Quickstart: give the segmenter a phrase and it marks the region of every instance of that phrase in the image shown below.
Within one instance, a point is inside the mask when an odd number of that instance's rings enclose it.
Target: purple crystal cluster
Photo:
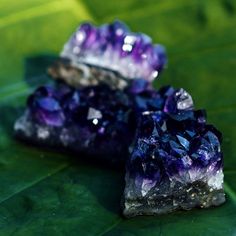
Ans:
[[[127,218],[137,215],[152,215],[166,213],[179,209],[191,209],[195,207],[205,208],[222,204],[225,200],[223,188],[223,156],[221,150],[221,134],[214,126],[207,124],[205,110],[194,110],[193,98],[183,89],[175,89],[168,85],[157,90],[152,87],[152,82],[165,66],[167,61],[164,48],[160,45],[153,45],[151,39],[145,34],[131,32],[124,23],[116,22],[96,27],[88,23],[82,24],[65,45],[61,55],[62,59],[49,69],[49,73],[56,81],[51,85],[46,85],[38,88],[28,97],[26,112],[16,121],[14,129],[17,137],[40,146],[69,151],[86,158],[91,157],[107,163],[126,164],[126,184],[122,203],[123,213]]]
[[[222,170],[223,166],[222,160],[223,156],[221,151],[220,144],[222,138],[220,132],[211,125],[206,124],[206,119],[205,112],[201,110],[196,111],[188,110],[172,113],[175,109],[169,113],[159,111],[157,112],[146,112],[142,115],[132,153],[127,163],[125,196],[124,209],[124,215],[128,217],[138,215],[149,214],[159,214],[173,211],[177,209],[190,209],[194,207],[199,207],[203,208],[215,205],[219,205],[225,201],[223,186],[223,174]],[[173,107],[178,106],[173,98]]]
[[[119,21],[115,21],[115,22],[96,27],[89,23],[82,24],[65,45],[61,53],[61,57],[71,59],[74,66],[79,66],[80,68],[81,63],[85,63],[96,66],[119,72],[123,76],[128,79],[140,78],[145,79],[150,82],[155,79],[167,63],[167,60],[164,47],[158,44],[153,45],[150,37],[142,33],[132,33],[125,24]]]
[[[139,79],[131,81],[129,86],[124,90],[117,90],[110,88],[107,84],[102,84],[95,86],[87,86],[80,89],[76,89],[69,86],[62,82],[58,82],[51,86],[44,86],[40,87],[29,97],[27,102],[28,108],[23,120],[21,119],[17,122],[15,128],[21,137],[25,136],[29,133],[35,137],[31,140],[46,146],[60,146],[76,152],[84,152],[89,155],[99,156],[108,158],[112,156],[111,162],[122,162],[127,157],[129,147],[133,140],[139,118],[141,113],[148,110],[161,111],[168,108],[170,112],[178,108],[170,106],[171,100],[178,101],[176,104],[183,103],[186,99],[190,108],[192,106],[191,97],[186,91],[172,88],[168,86],[158,90],[153,89],[147,81]],[[23,122],[27,121],[28,125],[18,125]],[[21,128],[27,127],[27,130]]]
[[[81,89],[75,89],[70,87],[63,83],[56,83],[56,86],[44,86],[37,89],[28,99],[28,108],[26,114],[16,123],[15,128],[21,138],[25,136],[26,139],[32,138],[31,140],[37,144],[53,147],[58,146],[68,150],[95,156],[100,156],[101,159],[109,158],[108,161],[118,163],[123,161],[128,153],[128,148],[133,138],[135,131],[136,125],[135,117],[132,112],[132,102],[129,97],[129,95],[122,91],[112,89],[104,83],[97,86],[88,86]],[[44,136],[45,132],[49,135]]]

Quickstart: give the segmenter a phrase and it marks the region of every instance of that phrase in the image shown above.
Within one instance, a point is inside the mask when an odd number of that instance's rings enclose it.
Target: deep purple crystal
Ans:
[[[66,119],[64,113],[60,104],[57,98],[58,94],[52,87],[39,87],[35,92],[35,93],[28,98],[28,106],[30,107],[31,111],[32,117],[35,121],[45,125],[54,126],[58,127],[63,125]]]
[[[152,112],[144,112],[141,117],[140,122],[131,156],[128,160],[127,165],[125,197],[124,214],[128,217],[141,214],[159,214],[172,211],[176,209],[189,209],[195,207],[208,207],[212,205],[218,205],[225,201],[223,190],[223,174],[222,170],[223,164],[223,156],[221,150],[221,134],[217,129],[203,121],[203,116],[204,112],[198,111],[188,110],[187,106],[183,107],[187,109],[176,115],[162,111]],[[179,99],[171,99],[173,102]]]
[[[109,34],[107,36],[107,40],[114,48],[118,45],[121,46],[122,41],[123,43],[124,36],[129,30],[127,26],[123,23],[119,21],[115,21],[113,22],[115,23],[107,25]]]
[[[132,111],[132,102],[128,94],[120,90],[111,89],[107,84],[101,84],[97,86],[89,86],[82,89],[74,89],[63,83],[56,83],[56,86],[47,86],[38,88],[28,99],[28,119],[37,124],[51,131],[52,135],[51,140],[56,140],[53,145],[60,142],[64,145],[69,145],[69,149],[78,152],[83,152],[98,156],[102,155],[107,157],[112,156],[117,163],[124,159],[128,153],[128,149],[134,135],[136,127],[136,121]],[[47,145],[47,139],[45,139],[45,145]],[[41,137],[41,143],[43,141]],[[118,156],[120,158],[114,158]]]
[[[165,112],[170,113],[175,113],[180,112],[183,110],[192,110],[193,108],[193,101],[191,96],[186,91],[182,89],[178,89],[171,94],[166,101],[164,109]]]
[[[156,90],[151,87],[149,83],[144,80],[138,79],[140,80],[133,80],[130,84],[130,86],[126,89],[128,93],[133,101],[133,106],[135,110],[140,112],[147,111],[165,111],[165,112],[173,115],[177,115],[182,113],[182,111],[191,110],[194,108],[193,101],[190,95],[183,89],[174,89],[173,87],[169,86],[162,87],[160,90]]]

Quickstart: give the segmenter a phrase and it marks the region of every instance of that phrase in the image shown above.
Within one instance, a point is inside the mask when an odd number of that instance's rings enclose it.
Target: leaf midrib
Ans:
[[[37,179],[29,184],[22,188],[5,198],[0,201],[0,205],[12,198],[18,195],[24,191],[31,188],[35,186],[41,182],[47,179],[48,178],[53,176],[61,172],[62,171],[63,171],[71,166],[71,165],[67,163],[65,164],[60,165],[56,168],[50,173]]]
[[[55,0],[48,3],[41,3],[40,5],[32,7],[28,9],[20,11],[21,12],[14,12],[1,18],[0,19],[0,29],[7,26],[11,24],[18,23],[21,21],[26,20],[45,15],[51,14],[62,11],[71,10],[78,18],[78,16],[86,19],[93,19],[92,15],[90,15],[89,11],[81,1],[70,0],[66,0],[62,1]],[[81,15],[82,14],[78,15],[79,11],[77,12],[78,9],[83,9],[83,14]]]

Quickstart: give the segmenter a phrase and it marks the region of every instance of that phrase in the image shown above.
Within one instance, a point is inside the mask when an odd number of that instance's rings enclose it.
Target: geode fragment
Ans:
[[[217,206],[221,204],[225,201],[225,197],[223,187],[223,156],[221,150],[221,135],[219,131],[211,125],[206,124],[206,119],[204,111],[193,111],[189,110],[178,114],[168,114],[164,112],[145,112],[141,119],[132,153],[127,163],[126,172],[126,185],[124,193],[123,209],[123,214],[127,217],[132,217],[136,215],[152,215],[166,213],[181,209],[188,210],[195,207],[206,208],[212,206]]]
[[[101,159],[108,158],[109,162],[122,162],[128,153],[128,148],[133,138],[135,130],[135,123],[132,113],[132,107],[131,102],[127,94],[119,90],[114,90],[105,84],[101,84],[97,86],[89,86],[79,90],[74,89],[63,83],[60,83],[53,86],[44,86],[39,88],[28,98],[26,110],[22,117],[17,120],[14,127],[17,137],[41,146],[47,147],[51,147],[55,149],[67,150],[79,153],[84,153],[91,156],[101,156]]]
[[[61,51],[60,58],[53,66],[49,68],[49,73],[53,78],[62,80],[74,87],[79,87],[87,85],[96,85],[101,82],[109,84],[111,87],[121,89],[125,88],[128,82],[133,79],[141,78],[146,80],[150,83],[155,79],[165,66],[167,62],[167,59],[164,47],[159,44],[153,44],[150,37],[142,33],[137,33],[131,32],[125,24],[119,21],[115,21],[115,22],[97,27],[89,23],[80,24],[80,26],[64,46],[63,50]]]

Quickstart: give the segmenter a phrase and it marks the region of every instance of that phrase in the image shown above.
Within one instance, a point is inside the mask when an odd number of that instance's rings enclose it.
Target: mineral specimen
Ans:
[[[220,145],[221,139],[221,134],[211,125],[206,124],[205,112],[200,110],[196,111],[186,109],[179,112],[167,113],[162,111],[154,112],[144,112],[140,122],[131,156],[127,162],[126,173],[126,185],[124,193],[123,209],[123,214],[127,217],[132,217],[136,215],[152,215],[166,213],[179,209],[189,210],[195,207],[205,208],[222,204],[225,200],[223,185],[222,158],[223,158]],[[185,93],[180,97],[177,91],[175,98],[169,97],[166,103],[170,100],[175,103],[170,107],[175,108],[192,107],[191,100]],[[182,104],[182,99],[185,99],[187,105]],[[179,99],[179,103],[175,104],[176,98]],[[164,107],[169,107],[170,103]]]
[[[172,88],[168,86],[158,90],[153,89],[147,81],[139,79],[140,80],[133,80],[125,90],[114,90],[105,84],[101,84],[94,86],[89,86],[79,89],[73,88],[62,82],[56,82],[55,85],[39,87],[28,99],[26,112],[23,115],[15,124],[15,134],[20,138],[41,146],[64,149],[78,153],[82,152],[88,155],[99,157],[101,160],[105,159],[112,163],[120,163],[125,161],[129,153],[129,147],[133,140],[140,114],[145,111],[151,110],[156,111],[164,111],[172,99],[176,105],[168,111],[176,110],[180,103],[186,100],[190,108],[193,104],[188,102],[191,98],[186,91]],[[181,97],[181,99],[176,99],[177,97]],[[184,108],[187,109],[187,104]]]
[[[140,78],[145,79],[150,82],[154,80],[166,65],[167,61],[164,47],[158,44],[153,45],[150,37],[142,33],[132,33],[125,24],[119,21],[116,21],[111,24],[106,24],[99,27],[96,27],[89,23],[82,24],[65,45],[61,53],[61,59],[53,66],[49,69],[49,73],[56,79],[63,79],[69,84],[75,87],[78,87],[86,85],[95,85],[102,81],[108,83],[112,86],[118,88],[124,88],[127,84],[127,80]]]
[[[153,45],[151,39],[145,34],[131,32],[124,23],[116,22],[96,27],[88,23],[82,24],[64,46],[59,58],[48,71],[52,78],[56,79],[52,85],[47,85],[37,88],[28,98],[26,111],[15,123],[14,129],[17,137],[42,147],[49,147],[54,149],[73,152],[87,159],[89,157],[108,163],[123,164],[126,160],[126,184],[123,201],[123,212],[126,217],[167,213],[179,209],[190,209],[196,207],[204,208],[219,205],[225,201],[223,188],[222,155],[220,146],[221,140],[221,134],[213,126],[206,123],[206,116],[204,110],[194,111],[193,101],[191,96],[183,89],[175,89],[169,86],[156,90],[152,86],[153,81],[166,65],[167,61],[164,47],[158,44]]]
[[[37,89],[28,99],[28,106],[23,116],[16,121],[15,126],[15,130],[17,137],[21,138],[38,145],[49,147],[56,149],[60,148],[78,153],[82,152],[88,155],[99,156],[103,159],[108,158],[108,162],[122,162],[128,153],[128,148],[132,140],[136,128],[134,118],[132,115],[132,108],[131,101],[127,94],[119,90],[114,90],[105,84],[101,84],[97,86],[89,86],[77,91],[63,83],[60,83],[55,86],[44,86]]]

